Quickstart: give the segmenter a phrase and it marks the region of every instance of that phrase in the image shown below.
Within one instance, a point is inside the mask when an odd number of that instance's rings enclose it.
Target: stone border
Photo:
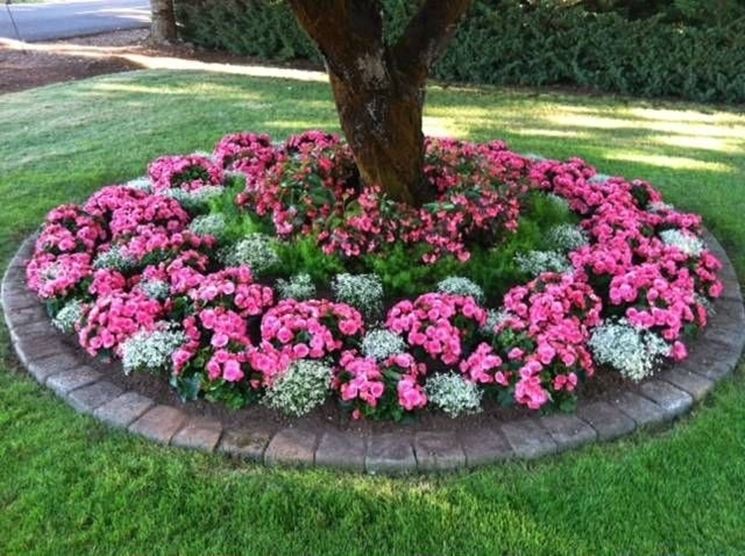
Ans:
[[[474,467],[510,459],[531,459],[572,449],[594,441],[607,441],[629,434],[638,429],[660,426],[687,412],[713,388],[715,383],[733,371],[745,347],[745,307],[736,274],[728,257],[716,239],[705,231],[705,241],[723,263],[721,274],[726,293],[714,304],[715,312],[709,325],[689,349],[689,357],[681,363],[640,384],[639,388],[609,395],[604,399],[580,402],[576,413],[523,418],[492,428],[483,428],[460,432],[425,431],[361,435],[339,429],[331,424],[323,428],[298,425],[282,429],[274,434],[224,427],[222,423],[212,418],[188,415],[178,407],[159,404],[135,391],[124,391],[90,366],[84,353],[63,341],[61,335],[54,330],[43,307],[25,285],[24,263],[32,254],[34,235],[26,239],[10,263],[2,282],[2,302],[13,345],[20,361],[37,381],[53,390],[78,412],[91,415],[111,426],[122,428],[160,443],[211,452],[221,452],[237,458],[275,465],[330,467],[358,472],[393,474],[445,471]]]

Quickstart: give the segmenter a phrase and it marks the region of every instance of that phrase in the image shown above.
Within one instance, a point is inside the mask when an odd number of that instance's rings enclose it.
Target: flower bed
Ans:
[[[352,418],[399,418],[432,409],[453,417],[480,411],[486,398],[539,411],[552,407],[570,410],[584,383],[599,372],[618,372],[634,382],[651,375],[668,359],[686,358],[685,341],[706,325],[711,300],[722,294],[718,262],[700,239],[700,218],[664,204],[660,194],[647,183],[603,176],[578,159],[562,162],[530,158],[511,152],[503,142],[476,144],[440,139],[427,140],[425,175],[437,192],[435,201],[418,209],[396,203],[374,186],[361,185],[349,148],[334,135],[310,131],[275,146],[267,136],[247,133],[223,137],[212,154],[162,157],[151,164],[146,178],[101,189],[81,206],[67,204],[50,212],[26,269],[28,286],[46,303],[56,326],[77,334],[80,344],[92,356],[107,354],[122,358],[125,372],[155,372],[167,378],[185,400],[203,398],[237,407],[259,402],[290,415],[302,415],[333,397]]]

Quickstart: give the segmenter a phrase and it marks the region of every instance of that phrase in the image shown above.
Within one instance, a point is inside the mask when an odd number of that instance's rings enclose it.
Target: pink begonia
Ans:
[[[270,167],[276,163],[278,156],[278,149],[272,145],[271,139],[267,134],[244,133],[235,133],[223,137],[217,144],[213,152],[213,158],[217,164],[225,170],[240,171],[252,176],[266,172]]]
[[[82,252],[92,253],[97,246],[107,238],[107,233],[100,221],[87,213],[76,205],[63,205],[49,212],[45,220],[45,224],[35,244],[35,251],[50,253],[57,255],[65,253]]]
[[[100,350],[109,350],[118,355],[121,344],[130,337],[141,330],[152,330],[162,316],[163,308],[160,303],[145,296],[138,292],[130,292],[117,291],[110,294],[98,297],[92,305],[86,316],[84,324],[80,328],[78,336],[80,344],[94,357]]]
[[[463,340],[466,335],[486,322],[486,311],[471,297],[440,293],[429,293],[418,297],[413,303],[407,300],[398,303],[391,308],[387,316],[386,327],[398,334],[404,334],[407,341],[412,348],[420,348],[431,358],[438,359],[447,365],[457,364],[463,354]],[[459,325],[458,321],[465,323],[466,329]]]
[[[185,156],[166,156],[158,158],[148,168],[148,175],[156,192],[162,191],[173,188],[179,188],[188,191],[195,191],[207,186],[222,186],[224,175],[222,169],[208,158],[200,155],[187,155]]]
[[[73,292],[86,279],[92,275],[91,256],[87,253],[75,253],[56,256],[49,253],[40,252],[34,255],[27,265],[26,270],[26,276],[28,287],[36,293],[41,299],[49,299],[65,297]]]
[[[319,244],[326,253],[341,253],[350,258],[377,251],[385,245],[399,240],[408,244],[427,246],[422,261],[432,263],[445,255],[452,255],[463,262],[471,256],[467,244],[475,237],[497,239],[505,233],[516,230],[520,211],[520,199],[526,188],[529,160],[507,150],[501,141],[480,145],[452,140],[428,138],[425,144],[426,154],[425,175],[438,192],[435,202],[418,209],[390,200],[378,185],[372,184],[357,191],[348,184],[354,173],[354,161],[350,148],[335,136],[313,132],[292,138],[275,153],[271,166],[249,164],[246,190],[237,197],[237,203],[263,216],[270,215],[279,236],[315,233]]]
[[[200,306],[216,303],[218,301],[223,304],[227,303],[234,307],[242,317],[256,316],[262,314],[274,304],[274,292],[270,287],[254,284],[251,271],[248,266],[229,268],[210,274],[202,276],[197,284],[187,294]]]
[[[93,278],[88,288],[89,293],[98,297],[113,294],[113,293],[123,291],[127,289],[127,280],[119,271],[111,269],[98,269],[93,272]]]
[[[265,313],[261,322],[261,334],[262,342],[268,342],[281,353],[292,360],[302,358],[319,359],[340,351],[346,339],[358,336],[365,330],[361,314],[355,309],[345,304],[332,302],[327,300],[314,300],[298,302],[294,298],[281,301]],[[335,335],[331,326],[339,331],[338,337]]]
[[[400,405],[407,411],[412,411],[424,407],[427,403],[427,398],[423,387],[416,382],[415,378],[405,374],[400,380],[397,386],[398,400]]]
[[[130,237],[140,232],[143,228],[151,230],[162,230],[171,234],[182,232],[189,223],[190,218],[179,202],[172,198],[159,195],[149,195],[121,205],[112,212],[109,226],[113,239]]]
[[[503,362],[501,358],[495,354],[492,347],[482,342],[471,355],[460,363],[460,370],[471,382],[487,384],[495,382],[499,383],[505,380],[505,376],[501,368]]]
[[[342,355],[339,363],[340,367],[344,372],[349,374],[351,378],[347,380],[336,379],[335,384],[340,391],[342,400],[349,402],[358,398],[374,409],[385,392],[384,376],[377,362],[373,359],[359,356],[353,351],[345,351]]]
[[[84,211],[88,214],[108,222],[115,211],[123,207],[129,206],[150,196],[147,192],[122,185],[116,185],[102,188],[93,194],[86,202],[83,206]]]

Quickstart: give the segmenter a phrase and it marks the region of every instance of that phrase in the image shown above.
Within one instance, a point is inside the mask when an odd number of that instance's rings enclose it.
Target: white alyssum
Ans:
[[[171,364],[171,356],[180,346],[186,342],[186,335],[182,330],[175,328],[150,331],[140,331],[133,335],[122,344],[122,361],[124,372],[128,375],[135,371],[141,371],[145,370],[154,371],[168,370]]]
[[[316,297],[316,287],[310,275],[306,273],[302,273],[290,277],[289,280],[278,279],[275,286],[281,299],[286,299],[307,300]]]
[[[93,262],[94,269],[111,269],[125,272],[131,269],[135,265],[135,261],[125,253],[122,247],[117,246],[113,246],[106,251],[98,254]]]
[[[189,191],[179,188],[171,188],[164,191],[160,194],[176,199],[187,212],[194,213],[204,211],[209,205],[210,201],[224,194],[225,190],[222,186],[205,186],[193,191]]]
[[[565,255],[557,251],[548,251],[532,250],[524,253],[518,253],[515,257],[516,262],[520,270],[532,276],[537,276],[544,272],[550,272],[563,273],[571,270],[571,264]]]
[[[227,223],[224,215],[217,213],[209,213],[211,214],[201,215],[193,219],[189,226],[190,231],[199,236],[211,236],[220,241],[224,240],[227,232]]]
[[[164,300],[168,298],[170,294],[170,286],[167,281],[151,279],[153,280],[146,280],[141,282],[139,286],[141,290],[144,294],[152,299],[160,300]]]
[[[249,235],[223,251],[223,262],[229,266],[239,266],[244,265],[249,266],[254,274],[260,275],[277,266],[280,264],[280,259],[274,247],[274,241],[270,236],[259,233],[255,233]]]
[[[477,385],[464,379],[461,375],[453,372],[445,374],[437,374],[430,377],[425,384],[425,390],[430,402],[453,418],[466,414],[473,414],[481,411],[482,392]]]
[[[485,297],[483,289],[477,284],[467,278],[458,276],[452,276],[440,281],[437,285],[437,290],[442,293],[459,295],[472,297],[477,302],[482,303]]]
[[[266,405],[289,415],[296,416],[304,415],[324,402],[328,393],[332,378],[332,368],[322,362],[305,359],[301,359],[292,363],[285,373],[278,377],[272,385],[268,387],[263,401]]]
[[[142,176],[129,181],[124,184],[126,187],[143,191],[147,193],[152,193],[152,185],[149,178],[146,176]]]
[[[65,304],[57,313],[53,319],[52,322],[56,328],[64,333],[70,333],[74,331],[76,326],[81,320],[85,309],[85,305],[80,300],[75,299]]]
[[[369,318],[375,318],[382,312],[384,292],[382,282],[376,274],[360,274],[356,275],[344,273],[335,276],[331,284],[336,300],[355,307]]]
[[[480,331],[483,335],[490,337],[494,336],[496,328],[509,318],[510,313],[504,309],[489,309],[487,312],[487,318],[483,325],[481,326]]]
[[[676,247],[688,256],[697,257],[701,255],[705,248],[704,242],[698,237],[690,233],[677,229],[670,229],[660,232],[659,236],[665,244]]]
[[[612,367],[628,379],[638,382],[654,373],[662,359],[670,353],[670,346],[658,335],[650,331],[632,326],[626,319],[620,319],[616,321],[610,321],[595,328],[588,344],[597,362]]]
[[[656,212],[671,211],[675,209],[674,205],[660,201],[657,201],[649,203],[648,208],[648,212]]]
[[[406,343],[402,337],[386,329],[375,329],[368,332],[363,338],[361,345],[362,353],[367,357],[372,358],[379,362],[384,361],[390,357],[404,353],[406,350]]]
[[[547,240],[557,251],[568,252],[578,249],[583,246],[588,244],[588,239],[586,233],[578,226],[570,224],[559,224],[549,229],[547,236]]]
[[[601,184],[606,182],[611,179],[611,176],[604,174],[598,173],[588,179],[587,182],[593,184]]]

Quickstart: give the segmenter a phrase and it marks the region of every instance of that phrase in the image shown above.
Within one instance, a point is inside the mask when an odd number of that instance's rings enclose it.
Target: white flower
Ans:
[[[459,295],[472,297],[476,301],[480,303],[484,302],[484,292],[482,288],[468,278],[456,276],[452,276],[440,281],[437,285],[437,290],[442,293]]]
[[[164,300],[168,298],[170,294],[170,286],[167,282],[160,280],[146,280],[141,282],[139,286],[143,293],[150,298],[158,300]]]
[[[460,415],[477,413],[481,411],[482,392],[477,385],[464,379],[461,375],[452,372],[447,374],[437,374],[430,377],[425,384],[425,389],[427,396],[432,403],[453,418]]]
[[[384,291],[380,278],[374,274],[364,274],[354,275],[345,273],[336,275],[333,280],[331,285],[335,296],[338,301],[348,304],[358,309],[371,319],[377,317],[382,312]]]
[[[521,271],[532,276],[537,276],[544,272],[550,272],[563,273],[571,270],[571,266],[567,258],[563,254],[556,251],[546,251],[532,250],[525,253],[518,253],[515,257],[516,263]]]
[[[200,212],[208,208],[210,201],[224,194],[225,190],[222,186],[204,186],[192,191],[188,191],[180,188],[170,188],[160,192],[160,194],[173,198],[179,202],[185,210],[191,213]]]
[[[99,269],[106,268],[125,272],[131,269],[135,265],[135,261],[125,253],[122,247],[118,246],[112,246],[107,251],[99,253],[96,257],[93,263],[94,268]]]
[[[648,211],[653,212],[661,212],[670,211],[674,210],[674,205],[659,201],[649,203],[648,207]]]
[[[56,314],[52,321],[54,326],[61,331],[65,333],[70,333],[74,331],[76,326],[80,321],[83,315],[85,309],[85,305],[80,300],[74,299],[73,300],[65,304]]]
[[[274,241],[271,237],[264,234],[256,233],[249,235],[235,244],[224,250],[222,254],[223,262],[229,266],[235,266],[248,265],[256,275],[263,274],[280,263],[280,259],[274,248]]]
[[[290,277],[289,281],[282,279],[277,280],[276,284],[276,288],[279,293],[281,299],[307,300],[316,297],[316,288],[309,274],[302,273]]]
[[[491,336],[495,335],[495,329],[510,316],[509,312],[503,309],[495,310],[497,309],[489,309],[487,312],[487,319],[480,329],[481,333],[487,336]]]
[[[614,368],[627,378],[637,382],[653,374],[662,359],[670,354],[670,347],[663,338],[650,331],[632,326],[626,319],[620,319],[616,322],[611,321],[595,328],[588,344],[597,362]]]
[[[370,331],[364,336],[361,346],[363,354],[367,357],[373,358],[377,361],[384,361],[392,356],[405,353],[406,349],[406,343],[402,337],[386,329],[375,329]]]
[[[547,238],[548,242],[558,250],[564,252],[569,252],[577,249],[587,244],[588,240],[586,233],[580,227],[569,224],[561,224],[553,227],[548,231]]]
[[[285,373],[278,377],[268,389],[262,402],[271,407],[293,416],[300,416],[307,413],[324,402],[328,393],[332,377],[332,368],[319,361],[301,359],[292,363]]]
[[[150,180],[147,176],[143,176],[129,181],[124,184],[124,186],[129,188],[141,190],[147,193],[152,193],[152,186]]]
[[[587,183],[594,184],[601,184],[607,182],[610,178],[611,180],[611,176],[603,174],[598,173],[593,176],[587,180]]]
[[[539,154],[535,153],[527,153],[522,156],[534,162],[539,162],[547,160],[548,159]]]
[[[227,223],[224,215],[217,213],[209,213],[211,214],[201,215],[193,219],[189,226],[189,230],[199,236],[211,236],[215,238],[219,241],[224,240],[227,229]]]
[[[677,247],[682,252],[689,256],[696,257],[700,256],[705,249],[705,245],[701,239],[689,232],[685,232],[678,229],[670,229],[660,232],[659,236],[666,245]]]
[[[181,329],[169,329],[150,331],[145,330],[138,332],[126,340],[122,345],[122,362],[124,371],[127,375],[134,371],[148,370],[153,371],[165,371],[171,366],[171,356],[180,346],[186,342],[186,335]]]

